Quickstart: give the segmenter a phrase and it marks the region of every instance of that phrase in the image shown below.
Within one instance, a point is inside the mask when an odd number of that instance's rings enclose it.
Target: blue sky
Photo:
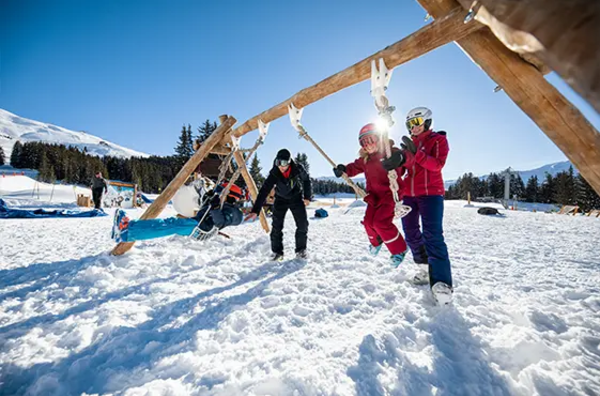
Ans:
[[[0,107],[24,117],[88,132],[138,151],[161,155],[171,154],[183,124],[191,124],[195,130],[206,118],[216,120],[219,114],[233,114],[240,123],[306,88],[395,42],[424,26],[425,13],[415,1],[322,1],[284,2],[272,0],[256,1],[62,1],[0,0]],[[424,105],[433,109],[435,129],[447,130],[451,151],[443,176],[449,180],[469,171],[479,175],[506,168],[528,169],[567,158],[503,92],[492,93],[496,84],[452,43],[396,69],[387,95],[397,108],[396,118],[401,121],[409,108]],[[367,81],[340,92],[305,108],[303,122],[312,136],[334,160],[345,163],[356,158],[358,129],[376,117]],[[312,176],[331,175],[329,164],[305,141],[298,140],[286,117],[272,123],[268,139],[258,154],[266,169],[280,147],[309,154]],[[600,116],[554,75],[548,80],[569,98],[598,129]],[[400,121],[391,133],[397,139],[405,132]],[[252,146],[256,132],[245,136],[242,146]]]

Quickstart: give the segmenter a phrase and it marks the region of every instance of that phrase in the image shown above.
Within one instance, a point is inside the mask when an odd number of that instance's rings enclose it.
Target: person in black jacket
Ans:
[[[101,172],[97,172],[90,182],[95,209],[101,209],[103,191],[105,194],[107,191],[108,183],[103,177]]]
[[[310,178],[302,166],[294,162],[291,158],[291,153],[286,149],[281,149],[277,154],[274,164],[260,190],[251,212],[245,220],[252,220],[257,217],[270,191],[275,187],[275,198],[273,206],[272,229],[270,236],[273,259],[279,261],[283,259],[283,229],[285,216],[288,209],[292,212],[296,225],[295,241],[296,247],[295,251],[298,258],[306,258],[308,223],[306,207],[310,202],[310,198],[312,194]]]

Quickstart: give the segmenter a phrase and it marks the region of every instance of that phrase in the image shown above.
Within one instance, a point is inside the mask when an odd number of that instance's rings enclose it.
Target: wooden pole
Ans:
[[[524,0],[520,1],[510,0],[479,0],[479,5],[475,10],[475,19],[489,27],[496,37],[508,48],[522,56],[535,55],[544,65],[558,73],[570,86],[590,103],[600,113],[600,0]],[[469,9],[474,1],[471,0],[458,0],[464,9]]]
[[[323,98],[360,82],[370,79],[371,75],[371,61],[383,58],[388,68],[392,68],[417,58],[439,47],[467,36],[483,27],[480,23],[474,23],[464,24],[465,11],[459,8],[455,10],[446,17],[435,21],[401,40],[346,69],[314,85],[299,92],[287,100],[260,114],[250,119],[235,129],[233,133],[238,137],[248,133],[257,128],[259,119],[266,123],[270,122],[288,114],[288,105],[292,103],[298,108],[302,108]]]
[[[232,127],[237,120],[233,117],[229,116],[209,137],[186,163],[170,183],[140,217],[141,220],[157,218],[156,217],[161,213],[180,187],[182,186],[189,176],[209,153],[211,149],[215,146]],[[125,253],[133,247],[134,242],[120,242],[112,251],[112,255],[121,255]]]
[[[306,131],[302,125],[299,125],[300,130],[298,130],[300,136],[312,144],[321,154],[331,165],[334,169],[337,165],[321,148],[312,138]],[[351,178],[344,172],[342,175],[342,177],[350,187],[354,190],[356,195],[361,196],[359,197],[363,198],[368,194],[364,190],[357,186]]]
[[[573,105],[548,82],[538,70],[508,49],[486,28],[460,39],[457,43],[477,65],[489,75],[506,93],[539,127],[565,154],[595,190],[600,195],[600,134]],[[433,18],[443,18],[449,13],[454,14],[460,5],[454,0],[417,0]]]
[[[234,158],[241,172],[242,177],[243,177],[248,188],[251,196],[255,203],[258,196],[258,190],[254,181],[246,166],[245,160],[243,154],[237,150],[234,154]],[[262,226],[266,233],[270,233],[270,228],[263,208],[262,207],[259,214],[259,218]]]

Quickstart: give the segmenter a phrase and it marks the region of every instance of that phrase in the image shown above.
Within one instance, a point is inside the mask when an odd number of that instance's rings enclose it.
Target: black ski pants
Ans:
[[[275,253],[283,254],[283,229],[285,217],[288,209],[292,212],[296,225],[295,240],[295,252],[306,250],[307,245],[308,223],[306,208],[303,201],[300,197],[288,200],[282,198],[276,197],[273,205],[272,230],[270,235],[272,251]]]
[[[92,198],[94,203],[94,207],[97,209],[99,209],[101,208],[101,204],[103,192],[103,188],[93,188],[92,191]]]

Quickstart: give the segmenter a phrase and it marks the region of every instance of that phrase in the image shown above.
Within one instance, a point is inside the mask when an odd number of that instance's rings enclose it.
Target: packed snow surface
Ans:
[[[270,242],[257,222],[223,230],[232,238],[217,237],[204,243],[177,236],[137,243],[131,251],[120,257],[109,256],[111,218],[20,220],[3,220],[0,225],[0,395],[71,395],[90,394],[141,395],[600,395],[600,283],[598,250],[600,219],[511,211],[503,218],[479,216],[476,208],[464,208],[465,201],[446,202],[445,227],[455,282],[454,304],[443,309],[434,305],[427,286],[413,286],[407,281],[415,272],[411,257],[398,269],[391,268],[385,248],[376,259],[367,254],[367,239],[360,223],[364,206],[326,207],[331,217],[310,220],[308,261],[293,258],[293,218],[288,214],[285,231],[286,259],[282,262],[269,262]],[[131,217],[140,216],[142,210],[129,210]],[[310,218],[318,205],[309,207]]]

